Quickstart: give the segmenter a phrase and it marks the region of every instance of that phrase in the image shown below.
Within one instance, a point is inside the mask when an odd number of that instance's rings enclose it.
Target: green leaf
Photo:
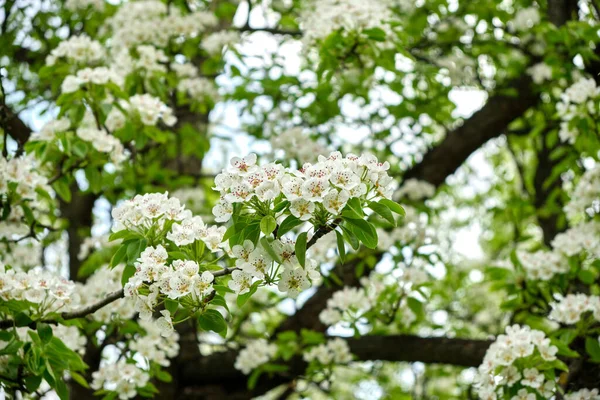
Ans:
[[[290,203],[289,201],[285,200],[286,201],[282,201],[275,206],[273,210],[276,213],[283,211]]]
[[[147,240],[145,239],[141,239],[139,240],[130,242],[127,248],[127,255],[128,263],[133,264],[138,258],[141,252],[146,248],[147,244]]]
[[[108,239],[110,241],[118,240],[119,239],[123,239],[131,234],[132,233],[125,229],[115,232],[111,233]]]
[[[86,155],[88,151],[88,147],[86,143],[82,141],[78,141],[73,145],[72,150],[75,155],[80,158],[85,158]]]
[[[580,281],[588,285],[590,285],[595,282],[595,277],[594,273],[588,270],[580,270],[578,273],[578,277]]]
[[[360,219],[364,218],[364,214],[360,200],[356,198],[352,198],[348,200],[348,201],[341,214],[343,217],[355,219]]]
[[[179,304],[177,301],[169,299],[165,299],[165,309],[167,309],[171,315],[174,315],[176,312],[178,308]]]
[[[569,346],[562,341],[560,340],[555,339],[551,339],[551,343],[558,348],[558,355],[561,356],[576,358],[580,357],[579,353],[569,348]]]
[[[89,167],[85,169],[86,177],[88,181],[90,186],[90,190],[94,193],[99,193],[102,189],[102,176],[98,168],[94,167]]]
[[[253,371],[248,379],[247,386],[249,390],[253,390],[256,386],[257,383],[260,376],[263,372],[263,370],[259,367]]]
[[[357,238],[349,229],[345,227],[340,225],[340,227],[342,230],[345,241],[349,243],[354,250],[358,250],[360,243]]]
[[[299,219],[292,215],[283,220],[279,227],[277,232],[277,236],[280,237],[291,230],[297,226],[305,222],[300,220]]]
[[[198,321],[200,327],[205,331],[213,331],[220,334],[227,331],[227,324],[223,316],[219,311],[212,309],[207,309],[199,316]]]
[[[169,383],[172,382],[172,376],[166,371],[162,370],[158,370],[155,375],[157,379],[163,382]]]
[[[389,207],[383,204],[375,202],[369,202],[369,208],[371,208],[374,212],[378,214],[393,225],[394,226],[396,226],[396,222],[392,213]]]
[[[277,225],[277,223],[274,217],[270,215],[267,215],[262,218],[260,222],[260,229],[264,235],[270,235],[275,229]]]
[[[239,308],[240,307],[241,308],[251,297],[257,290],[259,286],[262,282],[262,280],[260,280],[253,283],[249,290],[249,292],[239,295],[238,296],[236,301]]]
[[[67,177],[63,177],[53,182],[52,186],[58,195],[61,199],[68,203],[71,201],[71,192]]]
[[[271,243],[267,237],[260,238],[260,242],[262,246],[269,255],[272,258],[280,264],[281,264],[281,261],[278,254],[276,253],[272,247]]]
[[[48,324],[44,323],[38,322],[36,328],[38,332],[38,334],[41,340],[45,345],[47,343],[52,339],[53,333],[52,329]]]
[[[382,199],[378,202],[381,204],[388,207],[391,211],[399,215],[404,217],[406,215],[405,211],[402,206],[395,202],[391,200],[387,199]]]
[[[371,29],[366,29],[361,32],[364,34],[370,39],[377,41],[382,42],[386,40],[386,34],[384,30],[380,28],[369,28]]]
[[[216,294],[211,301],[210,304],[224,307],[228,312],[229,310],[227,303],[225,299],[222,295]]]
[[[338,251],[339,256],[342,263],[346,262],[345,261],[345,245],[343,236],[340,232],[336,230],[337,245]]]
[[[76,372],[72,371],[70,371],[70,375],[73,379],[76,382],[80,385],[85,388],[90,388],[89,385],[83,376]]]
[[[600,342],[597,337],[586,337],[585,344],[586,351],[590,356],[593,362],[600,362]]]
[[[349,225],[350,230],[354,233],[359,240],[367,247],[371,249],[376,249],[378,242],[378,238],[377,233],[374,227],[368,222],[364,220],[360,219],[356,219],[346,218],[345,220]]]
[[[122,285],[123,287],[135,273],[136,272],[136,268],[131,264],[127,264],[124,269],[123,272],[121,281]]]
[[[127,244],[122,244],[117,250],[111,259],[110,264],[110,268],[114,268],[115,267],[122,262],[125,257],[127,254],[127,248],[128,248]]]
[[[302,267],[305,267],[306,252],[307,242],[307,232],[303,232],[298,235],[295,246],[295,254],[299,262]]]
[[[25,386],[30,393],[34,392],[38,389],[40,385],[42,380],[42,376],[28,376],[24,378]]]

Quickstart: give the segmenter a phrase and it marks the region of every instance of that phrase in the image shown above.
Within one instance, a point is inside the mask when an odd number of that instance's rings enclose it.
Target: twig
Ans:
[[[86,307],[74,311],[61,313],[60,316],[62,320],[68,320],[85,317],[86,316],[93,313],[107,305],[123,297],[124,297],[124,288],[111,293],[106,297],[98,302]],[[4,320],[0,322],[0,329],[6,329],[14,326],[15,320]],[[60,320],[52,319],[45,319],[39,321],[49,324],[58,324]],[[27,326],[31,328],[35,328],[35,321]]]

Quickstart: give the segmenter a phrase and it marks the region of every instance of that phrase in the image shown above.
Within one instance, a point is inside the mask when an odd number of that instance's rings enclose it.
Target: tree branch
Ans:
[[[474,367],[480,365],[487,349],[491,344],[492,340],[475,340],[438,337],[421,337],[413,335],[391,335],[389,336],[368,336],[346,339],[351,351],[356,357],[356,361],[365,361],[376,360],[396,362],[417,362],[447,364],[468,367]],[[232,350],[224,352],[216,353],[206,356],[180,367],[181,385],[196,388],[214,387],[221,384],[226,395],[234,394],[236,399],[249,398],[259,395],[283,383],[288,382],[305,372],[306,364],[298,356],[287,362],[289,370],[279,375],[273,376],[267,380],[259,381],[259,385],[252,392],[246,389],[247,377],[233,367],[238,352]]]
[[[527,110],[538,102],[539,96],[533,91],[531,78],[526,74],[519,78],[510,82],[506,89],[516,91],[516,95],[512,96],[501,93],[492,96],[482,108],[476,112],[459,127],[448,133],[441,143],[428,151],[420,162],[414,166],[404,175],[405,179],[413,178],[426,181],[437,186],[443,184],[446,178],[450,175],[476,150],[492,138],[500,136],[507,128],[510,123],[523,115]]]

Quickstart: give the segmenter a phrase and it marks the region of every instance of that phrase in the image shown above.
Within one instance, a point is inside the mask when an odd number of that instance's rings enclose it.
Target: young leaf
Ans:
[[[369,202],[369,208],[370,208],[376,213],[392,224],[394,226],[396,226],[396,222],[392,213],[389,207],[381,203],[373,202]]]
[[[270,215],[267,215],[261,219],[260,225],[260,229],[264,235],[270,235],[275,229],[277,225],[277,223],[274,217]]]
[[[336,230],[337,245],[338,251],[339,256],[342,263],[346,262],[345,261],[345,245],[344,240],[342,234],[338,231]]]
[[[387,206],[390,210],[399,215],[404,216],[406,215],[405,211],[402,206],[395,202],[391,200],[387,199],[382,199],[378,202],[381,204]]]
[[[302,224],[304,222],[292,215],[283,220],[279,227],[277,232],[277,236],[280,237],[291,230],[295,227]]]
[[[299,262],[302,267],[305,267],[306,250],[307,242],[307,232],[303,232],[298,235],[295,246],[295,254]]]
[[[52,329],[48,324],[44,323],[38,322],[36,327],[38,332],[38,334],[42,342],[46,344],[50,341],[53,335],[53,333]]]
[[[128,248],[127,244],[122,244],[117,250],[111,259],[110,264],[110,268],[115,268],[118,264],[122,262],[125,257],[127,253],[127,248]]]
[[[377,247],[378,241],[377,233],[374,227],[368,222],[364,220],[360,219],[351,219],[349,218],[344,220],[348,223],[351,230],[362,243],[367,247],[371,249],[375,249]]]
[[[123,272],[121,281],[122,285],[123,287],[135,273],[136,272],[136,268],[131,264],[127,264],[124,269]]]
[[[220,334],[222,332],[227,330],[227,324],[223,316],[219,311],[212,309],[207,309],[199,316],[198,321],[200,327],[205,331],[213,331]]]
[[[276,253],[272,247],[270,242],[267,237],[260,238],[260,242],[262,246],[269,255],[272,258],[279,263],[281,263],[281,261],[278,254]]]

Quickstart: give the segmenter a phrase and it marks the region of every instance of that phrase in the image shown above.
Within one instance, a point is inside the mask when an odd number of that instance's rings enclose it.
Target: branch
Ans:
[[[125,291],[121,289],[111,293],[106,297],[98,302],[74,311],[61,313],[60,316],[62,320],[69,320],[84,317],[97,311],[107,305],[123,297]],[[13,327],[15,322],[14,320],[4,320],[0,322],[0,329],[7,329]],[[59,323],[59,320],[53,319],[46,319],[39,321],[50,324],[55,324]],[[35,322],[32,323],[30,327],[35,328]]]
[[[395,362],[418,362],[455,365],[466,367],[475,367],[481,364],[486,351],[493,341],[487,340],[477,340],[440,337],[421,337],[413,335],[393,335],[389,336],[368,336],[346,339],[351,351],[356,357],[357,361],[377,360]],[[289,370],[279,375],[274,376],[259,382],[255,390],[249,393],[246,388],[247,377],[233,367],[238,353],[233,350],[216,353],[194,360],[189,363],[180,366],[180,374],[181,384],[186,387],[197,389],[222,385],[223,394],[230,394],[234,393],[241,398],[250,398],[261,394],[283,383],[288,382],[304,373],[306,365],[298,356],[287,362]]]
[[[303,35],[302,31],[296,30],[291,30],[279,28],[271,28],[269,27],[253,28],[247,25],[240,28],[239,29],[240,32],[265,32],[275,34],[286,35],[298,37]]]
[[[448,133],[441,143],[428,151],[420,162],[414,166],[404,175],[404,179],[413,178],[426,181],[437,186],[443,184],[446,178],[454,172],[474,151],[478,149],[489,140],[499,136],[506,131],[510,123],[523,115],[527,110],[538,102],[539,97],[532,89],[532,82],[530,77],[525,74],[523,76],[510,82],[507,87],[508,90],[516,90],[516,95],[512,96],[499,93],[491,97],[481,109],[476,112],[459,127]]]

